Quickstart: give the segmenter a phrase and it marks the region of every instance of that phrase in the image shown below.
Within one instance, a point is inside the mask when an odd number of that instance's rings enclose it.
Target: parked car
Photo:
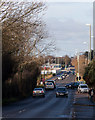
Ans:
[[[37,96],[41,96],[45,97],[45,92],[43,88],[35,88],[33,91],[33,97]]]
[[[58,76],[57,79],[59,80],[63,80],[62,76]]]
[[[52,82],[54,84],[54,88],[56,88],[56,85],[55,80],[47,80],[46,79],[45,84],[48,82]]]
[[[64,86],[67,88],[75,89],[73,88],[78,88],[79,84],[79,82],[72,82],[67,84]]]
[[[67,87],[58,87],[56,91],[56,97],[60,96],[64,96],[68,97],[68,92],[66,88]]]
[[[54,84],[51,82],[47,82],[45,85],[45,89],[54,89]]]
[[[87,84],[80,84],[78,87],[78,93],[84,93],[87,92],[85,93],[89,92],[89,89]]]

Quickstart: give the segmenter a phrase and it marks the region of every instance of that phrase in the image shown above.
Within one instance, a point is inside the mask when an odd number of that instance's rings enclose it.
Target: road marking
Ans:
[[[25,112],[27,110],[24,109],[22,110],[20,110],[19,113]]]

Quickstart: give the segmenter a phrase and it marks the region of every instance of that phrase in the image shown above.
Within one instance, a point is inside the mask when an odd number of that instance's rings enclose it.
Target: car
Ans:
[[[63,80],[62,76],[58,76],[57,79],[59,80]]]
[[[75,89],[73,88],[78,88],[78,87],[80,83],[78,82],[73,82],[66,84],[65,87],[68,88]]]
[[[72,88],[72,84],[74,84],[72,82],[67,84],[64,86],[67,88]]]
[[[88,85],[86,84],[81,84],[79,85],[77,91],[78,89],[78,93],[86,93],[84,92],[88,93],[89,91]]]
[[[45,97],[45,92],[43,88],[34,88],[33,93],[32,97],[33,96],[34,97],[38,96],[42,96]]]
[[[66,76],[63,74],[62,77],[64,80]]]
[[[48,82],[52,82],[54,84],[54,88],[56,88],[56,85],[55,80],[47,80],[46,79],[45,84]]]
[[[47,90],[48,89],[54,89],[54,84],[51,82],[47,82],[45,85],[45,89]]]
[[[72,88],[78,88],[78,87],[80,83],[78,82],[73,82],[72,84]]]
[[[68,97],[68,92],[66,88],[67,87],[58,87],[56,90],[56,97],[60,96],[64,96]]]

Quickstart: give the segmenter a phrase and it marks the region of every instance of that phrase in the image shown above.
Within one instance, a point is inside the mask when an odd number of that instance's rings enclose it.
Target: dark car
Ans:
[[[33,91],[33,97],[37,96],[41,96],[45,97],[45,92],[43,88],[35,88]]]
[[[80,83],[79,82],[75,82],[72,84],[72,88],[78,88],[78,87]]]
[[[67,88],[75,89],[73,88],[78,88],[79,84],[79,82],[72,82],[67,84],[64,86]]]
[[[56,90],[56,97],[60,96],[64,96],[68,97],[68,92],[66,88],[67,87],[58,87]]]
[[[67,88],[71,88],[73,83],[69,83],[64,86]]]

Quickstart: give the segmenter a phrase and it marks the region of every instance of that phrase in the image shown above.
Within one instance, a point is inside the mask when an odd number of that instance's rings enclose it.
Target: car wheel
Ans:
[[[58,97],[58,95],[55,96]]]
[[[45,96],[46,95],[43,95],[43,99]]]

